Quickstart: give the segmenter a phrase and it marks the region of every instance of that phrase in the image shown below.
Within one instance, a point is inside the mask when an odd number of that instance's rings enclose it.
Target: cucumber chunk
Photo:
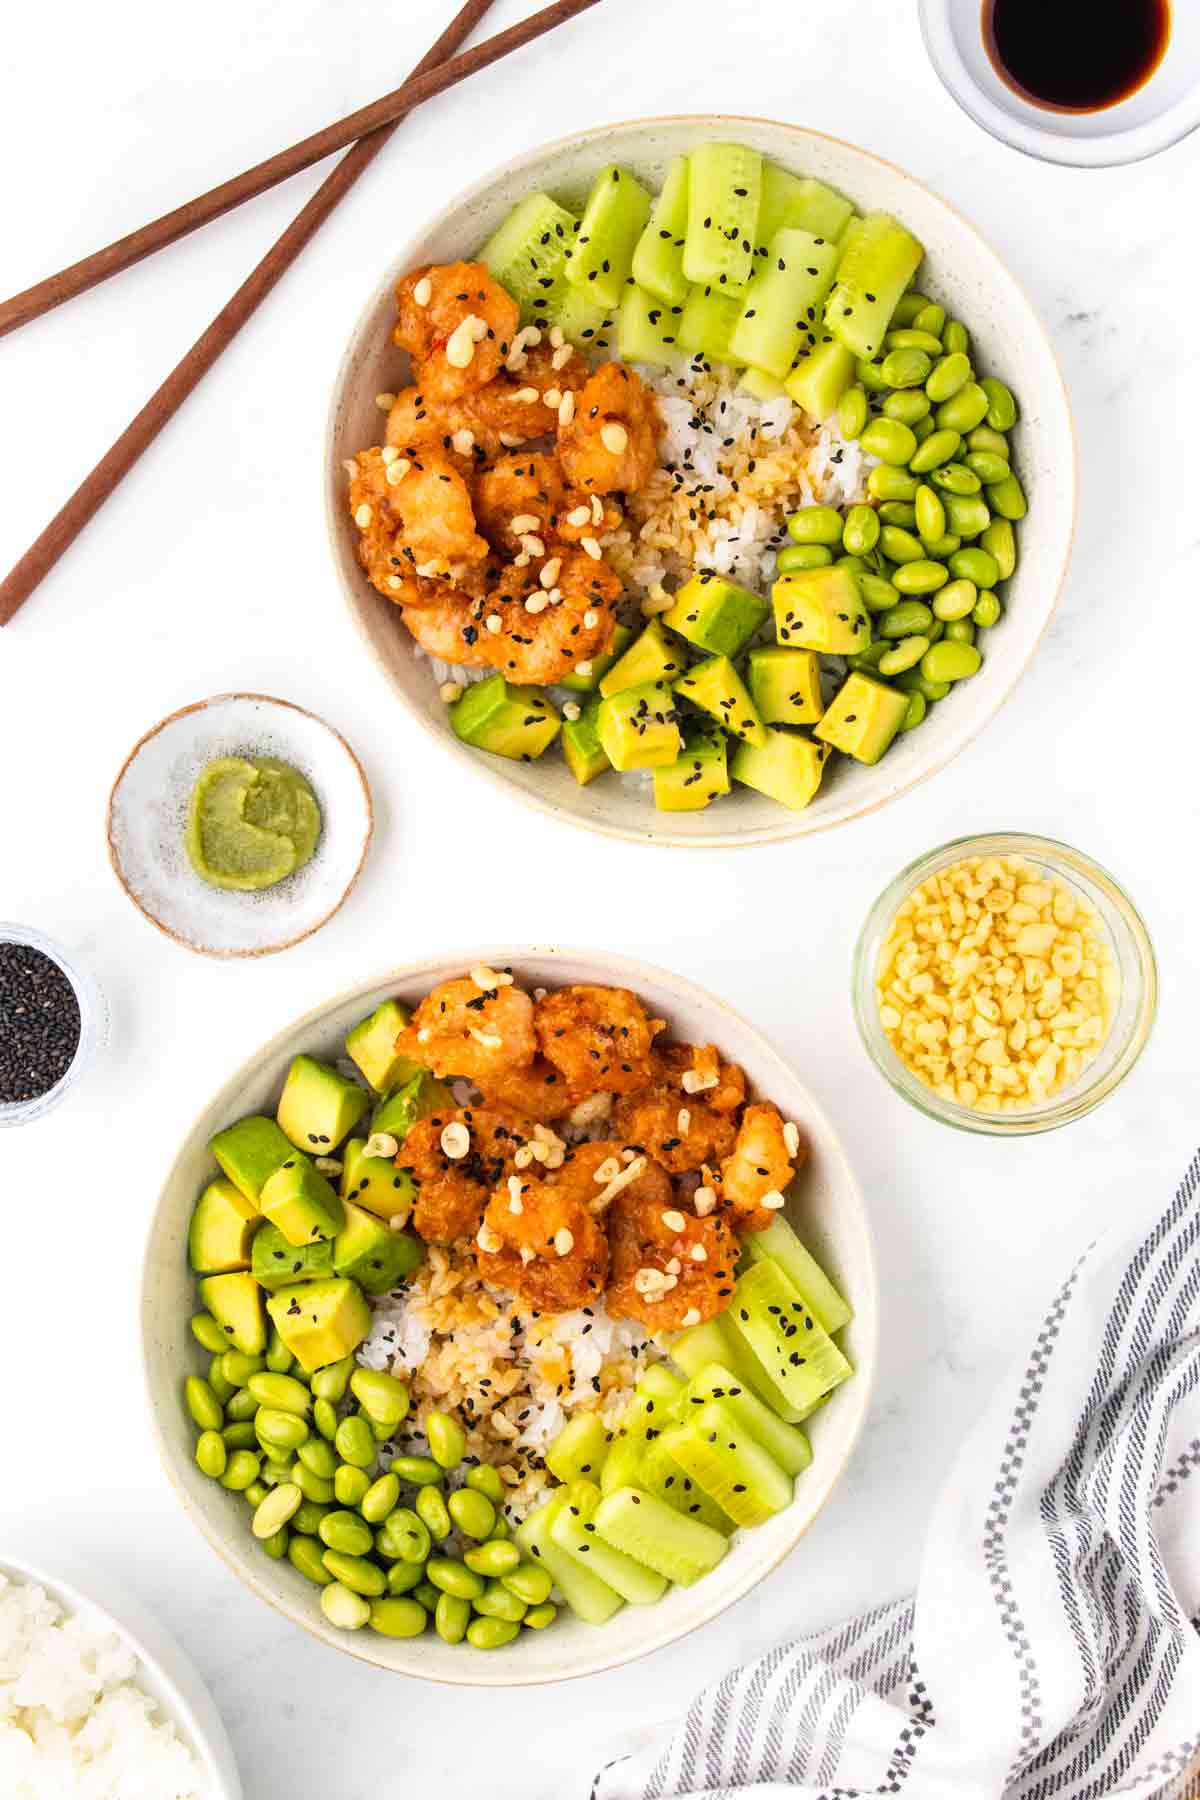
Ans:
[[[631,174],[615,165],[605,166],[592,185],[578,231],[566,257],[564,272],[568,284],[585,293],[592,302],[615,308],[620,301],[625,283],[630,274],[634,250],[643,232],[651,209],[651,196]]]
[[[763,400],[771,400],[784,397],[787,391],[783,382],[761,370],[749,368],[742,374],[739,384],[742,390],[756,398]]]
[[[792,1480],[739,1421],[724,1401],[713,1399],[702,1404],[687,1419],[664,1434],[663,1448],[740,1526],[756,1526],[789,1505],[793,1496]]]
[[[728,1546],[725,1536],[708,1525],[682,1515],[656,1497],[627,1486],[606,1494],[597,1507],[593,1518],[599,1535],[604,1541],[680,1585],[690,1585],[714,1568],[726,1553]]]
[[[832,283],[839,253],[836,244],[803,230],[784,228],[771,239],[768,256],[756,270],[746,289],[742,313],[729,339],[729,350],[738,361],[748,363],[781,379],[788,373],[803,347],[814,347],[822,306]]]
[[[712,286],[698,286],[691,289],[678,322],[676,334],[679,347],[688,354],[701,356],[711,362],[732,363],[734,359],[730,347],[730,337],[741,315],[741,302],[737,297],[729,296]]]
[[[677,1401],[683,1390],[683,1384],[676,1379],[671,1396],[644,1390],[640,1383],[613,1436],[600,1476],[600,1486],[605,1493],[637,1481],[641,1462],[646,1450],[674,1418]]]
[[[540,1563],[550,1574],[570,1609],[585,1623],[603,1625],[624,1603],[622,1597],[597,1575],[570,1556],[555,1543],[550,1530],[565,1499],[564,1493],[555,1495],[524,1520],[514,1533],[514,1541],[536,1562]]]
[[[852,1374],[851,1366],[831,1338],[819,1327],[796,1290],[776,1263],[757,1262],[738,1279],[730,1311],[739,1331],[771,1377],[786,1394],[794,1407],[804,1410]]]
[[[597,1575],[625,1600],[634,1605],[652,1604],[662,1597],[669,1583],[663,1575],[627,1553],[604,1541],[592,1518],[602,1497],[598,1486],[585,1480],[574,1483],[566,1490],[565,1503],[558,1508],[550,1527],[550,1535],[554,1544],[590,1573]]]
[[[825,323],[834,337],[857,357],[870,361],[881,346],[896,305],[914,275],[924,255],[923,246],[888,213],[868,214],[844,248],[836,275],[836,281],[825,308]]]
[[[758,233],[760,245],[768,245],[776,232],[783,227],[799,228],[831,241],[839,238],[854,211],[852,205],[834,190],[812,177],[798,177],[774,163],[766,162],[763,167]]]
[[[628,363],[670,367],[681,355],[677,335],[683,306],[668,304],[634,283],[626,286],[620,305],[617,326],[617,346],[619,358]]]
[[[680,1410],[680,1424],[711,1399],[720,1400],[742,1427],[763,1447],[786,1474],[793,1478],[801,1473],[812,1461],[812,1452],[806,1433],[784,1421],[727,1367],[716,1363],[705,1366],[689,1383]]]
[[[553,304],[553,297],[561,287],[566,253],[579,227],[575,217],[546,194],[537,191],[520,201],[481,250],[479,259],[484,262],[492,276],[519,303],[523,323],[541,323]]]
[[[688,159],[683,155],[672,160],[646,226],[635,248],[632,263],[632,273],[635,281],[653,296],[670,305],[682,305],[687,298],[689,283],[683,271],[683,258],[688,212]]]
[[[597,304],[591,297],[564,281],[563,285],[552,295],[550,308],[544,321],[538,321],[549,327],[556,325],[562,330],[565,339],[581,349],[600,351],[610,349],[615,336],[616,320],[614,309]]]
[[[712,285],[735,292],[745,288],[751,273],[762,182],[762,155],[741,145],[714,142],[703,144],[693,151],[689,160],[687,229],[683,254],[683,272],[691,283]]]
[[[661,1437],[646,1447],[637,1468],[637,1484],[640,1491],[656,1496],[682,1515],[697,1519],[728,1536],[735,1528],[734,1522],[722,1509],[663,1449]]]
[[[798,1423],[803,1415],[802,1409],[794,1408],[737,1331],[729,1311],[719,1317],[687,1329],[672,1340],[668,1346],[670,1356],[685,1373],[694,1378],[711,1364],[716,1363],[728,1368],[777,1414],[788,1423]]]
[[[609,1434],[596,1413],[576,1413],[564,1426],[546,1452],[546,1465],[557,1479],[566,1484],[582,1479],[597,1480],[608,1453]]]
[[[785,391],[809,417],[823,423],[832,416],[842,396],[853,380],[856,362],[855,356],[840,343],[829,341],[817,345],[815,349],[799,363],[785,382]]]
[[[769,1260],[778,1264],[823,1330],[832,1335],[852,1319],[854,1312],[781,1214],[777,1214],[765,1231],[748,1234],[743,1243],[744,1251],[755,1261]]]

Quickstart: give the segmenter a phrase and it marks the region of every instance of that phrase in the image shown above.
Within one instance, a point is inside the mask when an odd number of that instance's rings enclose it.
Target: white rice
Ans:
[[[7,1800],[209,1800],[211,1793],[195,1755],[149,1695],[138,1684],[139,1659],[98,1613],[89,1610],[70,1615],[39,1585],[11,1580],[0,1572],[0,1794]]]

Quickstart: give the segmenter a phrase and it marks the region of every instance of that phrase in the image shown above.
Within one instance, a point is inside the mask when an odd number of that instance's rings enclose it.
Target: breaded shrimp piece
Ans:
[[[615,606],[621,583],[609,566],[577,551],[564,550],[538,563],[523,568],[511,564],[484,608],[486,629],[481,639],[482,654],[511,681],[525,685],[547,685],[608,650],[616,627]],[[487,622],[493,618],[499,621],[494,628]]]
[[[523,539],[533,534],[547,546],[555,542],[574,543],[616,528],[621,519],[620,509],[610,501],[602,504],[598,521],[586,493],[566,488],[557,458],[549,452],[522,451],[503,457],[480,475],[475,487],[475,511],[478,527],[497,548],[518,551]]]
[[[652,1330],[674,1330],[695,1325],[719,1315],[727,1306],[733,1291],[737,1241],[728,1223],[718,1214],[701,1218],[675,1201],[650,1200],[631,1187],[614,1199],[606,1217],[612,1261],[606,1304],[611,1316],[636,1318]]]
[[[455,566],[485,561],[491,552],[487,542],[477,533],[470,489],[455,464],[438,450],[425,450],[418,462],[377,447],[358,453],[356,474],[350,481],[349,507],[360,533],[370,533],[371,557],[376,558],[376,545],[388,545],[388,556],[398,555],[424,575],[444,573]]]
[[[605,1233],[582,1204],[565,1191],[538,1180],[513,1175],[493,1192],[475,1240],[477,1265],[482,1278],[497,1287],[508,1290],[540,1313],[564,1313],[602,1297],[609,1269],[609,1244]]]
[[[549,1123],[565,1115],[583,1096],[576,1093],[547,1059],[538,1055],[528,1067],[503,1071],[479,1083],[486,1103],[504,1109],[511,1109],[539,1123]]]
[[[630,1092],[647,1085],[651,1072],[650,1054],[654,1036],[664,1028],[664,1020],[650,1019],[636,995],[622,988],[594,985],[567,986],[545,996],[535,1007],[536,1033],[542,1052],[579,1091]]]
[[[697,1098],[706,1106],[718,1112],[734,1112],[744,1103],[746,1090],[745,1075],[740,1066],[723,1063],[716,1046],[667,1043],[656,1044],[653,1060],[659,1081],[685,1095],[684,1105]]]
[[[634,371],[619,363],[606,363],[594,372],[577,396],[572,420],[558,431],[558,450],[565,474],[570,484],[601,495],[616,491],[633,492],[645,484],[656,465],[658,439],[663,428],[656,400]]]
[[[491,1075],[528,1066],[537,1049],[533,1025],[533,1002],[523,990],[509,983],[492,990],[481,989],[470,976],[441,983],[422,1000],[396,1041],[396,1049],[440,1076],[459,1076],[484,1084]]]
[[[483,654],[480,639],[482,635],[472,603],[447,586],[442,597],[431,604],[423,598],[419,605],[405,604],[402,611],[404,624],[427,655],[449,663],[470,666],[488,666],[488,658]]]
[[[617,1139],[584,1141],[568,1151],[560,1168],[546,1179],[569,1192],[595,1215],[605,1211],[611,1202],[602,1197],[615,1177],[625,1175],[625,1184],[620,1191],[634,1194],[647,1203],[669,1208],[673,1203],[673,1188],[664,1170],[644,1156],[634,1157],[638,1167],[631,1180],[629,1172],[634,1165],[623,1156],[626,1146]]]
[[[399,318],[393,334],[394,342],[411,354],[415,379],[425,396],[436,403],[454,400],[483,386],[495,377],[509,353],[519,320],[519,308],[481,263],[458,262],[412,270],[398,285],[396,293]]]
[[[614,1116],[614,1127],[627,1145],[644,1150],[665,1169],[676,1175],[694,1171],[733,1151],[737,1129],[734,1117],[705,1105],[702,1099],[665,1084],[619,1097]]]
[[[481,1108],[463,1108],[429,1116],[410,1127],[395,1160],[398,1168],[409,1169],[418,1185],[412,1219],[415,1230],[426,1241],[445,1243],[476,1234],[491,1190],[514,1168],[513,1153],[532,1137],[532,1122],[507,1112]]]
[[[438,449],[465,476],[471,476],[483,461],[486,451],[479,443],[470,406],[472,397],[437,405],[427,399],[418,387],[409,386],[398,393],[388,415],[385,431],[385,444],[405,457],[419,458],[430,449]]]
[[[776,1106],[757,1102],[745,1108],[732,1154],[721,1162],[721,1192],[725,1205],[731,1209],[739,1232],[762,1231],[770,1224],[792,1177],[804,1143],[800,1139],[795,1153],[788,1152],[787,1129]],[[763,1204],[774,1197],[776,1205]]]

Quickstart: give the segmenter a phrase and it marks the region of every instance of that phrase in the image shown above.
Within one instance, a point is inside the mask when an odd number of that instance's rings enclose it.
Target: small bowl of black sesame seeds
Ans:
[[[0,922],[0,1127],[24,1124],[45,1114],[66,1096],[107,1040],[108,1014],[104,999],[92,976],[70,954],[35,929]]]

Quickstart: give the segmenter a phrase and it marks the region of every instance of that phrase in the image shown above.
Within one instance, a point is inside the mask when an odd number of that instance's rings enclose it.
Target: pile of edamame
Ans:
[[[191,1375],[184,1382],[184,1404],[198,1431],[194,1460],[205,1475],[243,1497],[251,1510],[250,1529],[268,1556],[290,1563],[321,1590],[320,1607],[330,1624],[347,1631],[368,1628],[388,1637],[418,1637],[431,1621],[441,1640],[488,1651],[510,1644],[524,1627],[540,1631],[555,1620],[551,1577],[512,1543],[502,1504],[506,1493],[496,1469],[481,1463],[464,1466],[465,1434],[448,1413],[430,1413],[423,1424],[429,1455],[396,1455],[384,1471],[378,1453],[409,1415],[410,1393],[404,1381],[360,1366],[351,1355],[306,1377],[274,1330],[264,1356],[251,1356],[229,1348],[222,1329],[207,1312],[191,1319],[192,1335],[211,1356],[207,1376]]]
[[[1010,578],[1018,561],[1014,525],[1027,513],[1026,496],[1013,467],[1008,434],[1018,419],[1017,401],[1002,381],[976,377],[966,328],[927,297],[914,291],[901,298],[877,361],[856,363],[856,380],[843,394],[836,411],[840,431],[879,460],[867,479],[872,504],[852,505],[844,514],[829,506],[805,507],[787,521],[792,543],[778,554],[779,573],[837,562],[856,571],[865,608],[872,616],[872,643],[848,661],[849,667],[886,680],[911,696],[901,730],[912,730],[955,683],[977,673],[982,659],[977,634],[996,625],[1004,613],[997,589]]]

